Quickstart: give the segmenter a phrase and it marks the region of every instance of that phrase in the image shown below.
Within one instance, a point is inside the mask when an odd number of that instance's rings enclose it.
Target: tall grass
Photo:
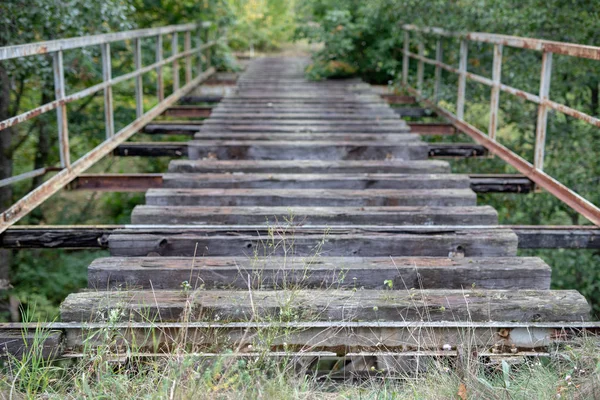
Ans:
[[[291,214],[281,226],[270,226],[268,238],[249,255],[255,273],[252,277],[240,268],[240,273],[246,282],[252,311],[245,321],[274,323],[271,327],[243,331],[235,335],[214,329],[201,340],[186,329],[175,331],[146,331],[141,335],[116,326],[129,316],[124,311],[126,303],[116,303],[94,317],[105,324],[103,329],[89,332],[83,339],[76,359],[46,360],[43,355],[44,343],[51,333],[41,328],[31,337],[24,333],[24,350],[20,356],[8,356],[4,358],[0,379],[0,397],[10,399],[24,398],[199,399],[319,399],[324,398],[359,399],[591,399],[600,398],[600,340],[592,337],[583,337],[553,350],[548,356],[523,358],[427,357],[414,359],[389,356],[378,359],[372,356],[313,356],[310,351],[320,350],[321,338],[309,338],[306,346],[288,345],[302,332],[300,328],[281,327],[281,323],[318,320],[319,316],[299,312],[293,301],[310,275],[310,266],[324,254],[323,246],[327,239],[327,231],[308,257],[297,257],[294,244],[294,218]],[[301,273],[288,282],[289,268],[282,272],[279,314],[265,314],[255,308],[253,296],[271,278],[261,274],[260,267],[277,253],[284,269],[290,261],[301,259]],[[197,321],[193,299],[196,292],[207,290],[203,282],[193,276],[197,261],[195,256],[191,261],[189,281],[182,282],[181,293],[187,300],[180,320],[184,323]],[[338,271],[332,271],[332,280],[318,292],[326,298],[331,291],[342,288],[352,292],[362,289],[353,286],[346,270],[341,265]],[[454,347],[463,349],[462,354],[472,354],[476,349],[470,334],[466,330]],[[398,287],[382,282],[386,290],[407,290],[418,299],[419,289]],[[154,314],[142,311],[135,319],[151,322],[161,321]],[[330,335],[344,334],[344,329],[332,328]],[[168,341],[168,352],[163,352],[159,342]],[[371,343],[376,350],[387,351],[379,343]],[[201,317],[212,322],[214,315]],[[429,316],[425,313],[420,317],[427,322]],[[430,337],[433,332],[423,332]]]

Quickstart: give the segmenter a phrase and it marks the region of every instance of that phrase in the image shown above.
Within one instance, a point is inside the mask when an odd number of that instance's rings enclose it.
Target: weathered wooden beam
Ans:
[[[20,225],[22,226],[13,226],[0,235],[0,248],[12,248],[16,249],[37,248],[102,249],[108,246],[107,237],[117,229],[126,229],[131,232],[142,231],[148,227],[131,225],[62,226],[58,225],[36,226]],[[502,228],[510,228],[516,233],[519,239],[519,248],[530,249],[555,249],[559,248],[572,249],[600,249],[600,228],[593,226],[528,226],[506,225]],[[153,232],[158,234],[170,232],[174,229],[168,226],[155,226]],[[378,227],[370,226],[374,230],[393,231],[394,226]],[[321,232],[332,228],[323,226]],[[354,226],[353,229],[360,229],[366,226]],[[235,227],[222,227],[233,231]],[[460,228],[469,229],[468,225]],[[255,229],[265,229],[262,226]],[[398,227],[399,230],[407,227]],[[245,230],[249,226],[244,226]]]
[[[211,107],[191,105],[180,105],[176,106],[172,106],[163,112],[162,116],[177,117],[207,118],[210,116],[213,108]]]
[[[556,321],[573,322],[589,320],[590,307],[584,297],[574,290],[475,290],[446,290],[442,289],[402,290],[302,290],[294,291],[294,296],[283,296],[277,291],[267,291],[199,290],[190,295],[181,290],[171,291],[119,291],[101,292],[93,291],[70,294],[61,305],[61,321],[85,322],[92,320],[101,312],[106,312],[119,307],[121,321],[179,321],[187,308],[195,311],[195,320],[214,321],[215,316],[226,321],[270,320],[284,309],[299,317],[308,316],[314,321],[418,321],[425,318],[429,321],[467,320],[477,322],[493,320],[529,322],[540,321]]]
[[[163,174],[157,173],[136,173],[132,174],[83,174],[70,183],[69,190],[87,190],[100,191],[123,192],[143,192],[151,188],[157,188],[162,187],[163,181]]]
[[[488,151],[485,146],[473,143],[429,143],[429,157],[434,158],[438,157],[463,158],[478,157],[487,155]]]
[[[470,174],[471,182],[471,189],[478,193],[520,193],[525,194],[529,193],[533,190],[534,186],[533,182],[528,178],[523,175],[517,174]]]
[[[281,289],[292,286],[296,288],[383,289],[405,290],[410,288],[433,289],[458,289],[475,287],[479,289],[535,289],[546,290],[550,288],[551,269],[542,259],[535,257],[445,258],[421,257],[331,257],[323,256],[314,263],[301,258],[270,257],[263,259],[240,257],[201,257],[197,259],[173,257],[110,257],[96,259],[88,268],[88,285],[90,289],[102,290],[122,288],[138,288],[158,290],[180,290],[182,282],[203,282],[203,289],[248,289],[249,284],[255,289]],[[252,277],[249,283],[248,276]]]
[[[181,142],[131,142],[118,145],[112,153],[116,156],[132,156],[155,157],[186,157],[188,153],[188,147],[187,143]]]
[[[219,103],[223,98],[223,96],[217,95],[203,95],[201,96],[186,96],[182,97],[179,101],[180,104],[189,104],[210,103]]]
[[[456,129],[453,125],[445,123],[431,123],[419,122],[407,121],[408,126],[410,127],[411,133],[415,134],[424,135],[452,135],[456,134]]]
[[[425,117],[434,117],[435,113],[428,109],[417,107],[395,107],[391,109],[398,115],[402,117],[422,118]]]
[[[410,96],[393,94],[382,94],[380,95],[387,103],[392,104],[414,104],[417,102],[415,97],[414,96]]]

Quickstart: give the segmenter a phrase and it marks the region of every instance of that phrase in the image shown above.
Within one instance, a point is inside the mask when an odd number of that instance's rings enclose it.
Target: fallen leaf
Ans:
[[[457,394],[460,399],[465,400],[467,400],[467,391],[466,386],[464,383],[460,383]]]

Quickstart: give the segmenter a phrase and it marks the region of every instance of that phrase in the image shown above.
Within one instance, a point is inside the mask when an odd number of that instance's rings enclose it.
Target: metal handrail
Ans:
[[[600,119],[549,99],[553,53],[596,60],[600,60],[600,47],[512,36],[475,32],[463,33],[428,27],[423,28],[412,25],[401,25],[404,31],[402,81],[403,86],[419,100],[453,123],[457,128],[468,135],[532,180],[537,186],[546,190],[596,225],[600,226],[600,208],[559,182],[543,171],[548,110],[551,109],[581,120],[600,128]],[[534,159],[533,164],[501,144],[496,140],[500,92],[505,92],[522,98],[538,105]],[[503,46],[506,46],[542,52],[542,66],[539,96],[501,83],[502,57]],[[464,120],[466,79],[468,79],[491,87],[490,118],[487,134]],[[460,40],[459,61],[458,69],[444,63],[441,40],[436,41],[436,60],[425,57],[422,36],[418,40],[418,55],[410,51],[410,32],[416,32],[426,35],[456,38]],[[491,79],[467,71],[468,41],[494,44],[492,75]],[[458,75],[458,90],[455,114],[441,107],[439,101],[442,69]],[[434,94],[432,99],[423,96],[424,64],[435,65],[434,86]],[[410,58],[418,60],[417,77],[417,89],[408,84]]]
[[[56,100],[0,122],[0,135],[2,130],[31,119],[48,111],[57,110],[59,145],[61,168],[58,173],[22,198],[0,215],[0,233],[2,232],[63,187],[130,137],[146,124],[158,116],[192,89],[210,76],[215,71],[210,66],[210,50],[220,39],[210,41],[208,28],[213,24],[209,22],[195,23],[56,40],[0,48],[0,61],[43,54],[51,54],[53,58],[53,65]],[[71,164],[67,115],[67,104],[91,95],[104,90],[104,100],[106,140]],[[72,94],[66,95],[65,90],[63,55],[64,51],[93,45],[101,45],[102,82]],[[117,84],[135,78],[136,119],[118,132],[114,133],[113,103],[112,87]],[[135,71],[112,78],[110,43],[132,39]],[[155,69],[157,73],[157,96],[159,100],[157,105],[145,113],[143,107],[143,98],[142,75]],[[173,92],[166,99],[162,70],[165,65],[172,64],[174,70],[178,71],[180,59],[184,59],[185,85],[180,88],[178,75],[173,81]],[[153,64],[142,67],[141,38],[156,37],[156,60]],[[0,187],[44,174],[50,169],[42,168],[0,180]],[[171,34],[172,56],[163,59],[162,48],[163,36]],[[198,55],[198,75],[193,78],[192,59]],[[192,48],[191,35],[196,30],[198,34],[198,47]],[[184,33],[184,50],[179,52],[178,33]],[[204,64],[202,52],[206,52]]]

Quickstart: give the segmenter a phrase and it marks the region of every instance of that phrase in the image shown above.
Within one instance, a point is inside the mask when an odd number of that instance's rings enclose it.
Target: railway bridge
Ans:
[[[460,34],[405,25],[403,95],[353,79],[312,82],[303,77],[310,58],[274,56],[249,59],[243,74],[218,74],[211,66],[211,50],[222,38],[207,23],[184,25],[0,48],[0,60],[20,59],[47,52],[54,56],[56,100],[0,122],[2,130],[49,111],[57,112],[62,166],[40,186],[2,214],[0,244],[3,248],[105,248],[111,256],[97,259],[88,266],[88,289],[67,296],[62,305],[60,321],[41,325],[49,331],[42,345],[49,356],[80,357],[84,347],[100,343],[107,326],[119,335],[111,347],[115,357],[148,356],[184,349],[206,355],[231,350],[243,357],[265,348],[274,356],[293,355],[315,365],[322,358],[342,359],[352,371],[373,367],[393,371],[404,366],[404,357],[460,357],[466,354],[491,359],[545,354],[551,347],[598,329],[585,298],[575,290],[550,290],[551,267],[538,257],[518,257],[517,248],[599,248],[600,209],[543,171],[546,113],[553,109],[600,127],[600,120],[548,99],[552,53],[600,60],[600,48],[488,34]],[[128,226],[33,226],[13,224],[53,194],[62,190],[145,191],[145,204],[134,207]],[[582,226],[501,226],[495,208],[477,203],[477,192],[530,192],[535,190],[549,191],[595,224]],[[499,92],[508,92],[539,105],[535,159],[533,164],[503,146],[496,138]],[[105,103],[106,141],[73,162],[70,158],[68,117],[68,103],[102,91]],[[543,52],[540,95],[529,94],[500,82],[503,45]],[[103,81],[78,93],[65,93],[63,52],[86,46],[101,46]],[[168,170],[160,174],[84,174],[89,167],[106,156],[172,157]],[[465,85],[468,79],[491,87],[490,128],[484,133],[464,120]],[[447,157],[490,157],[500,157],[521,172],[517,175],[452,174]],[[119,131],[115,131],[112,86],[127,81],[135,81],[136,119]],[[425,79],[433,79],[437,89],[442,70],[458,74],[458,102],[453,113],[422,93]],[[489,79],[467,71],[467,41],[490,43],[495,49],[493,76]],[[19,355],[41,326],[37,324],[0,323],[0,343],[5,350]],[[461,37],[459,68],[444,64],[440,50],[434,59],[426,58],[420,37]],[[111,74],[111,43],[127,42],[135,57],[135,71],[116,77]],[[155,72],[158,103],[146,111],[142,75]],[[422,140],[425,135],[452,135],[466,132],[472,143],[433,143]],[[140,41],[156,37],[156,62],[143,67]],[[130,142],[138,131],[158,137],[185,135],[186,141]],[[0,181],[2,186],[49,173],[45,168]],[[201,90],[207,82],[228,88],[219,96]],[[417,63],[417,88],[409,86],[410,63]],[[163,57],[163,40],[172,38],[171,56]],[[419,122],[419,118],[436,114],[443,122]],[[172,88],[165,85],[164,70],[173,73]],[[434,75],[425,77],[424,65],[434,65]]]

